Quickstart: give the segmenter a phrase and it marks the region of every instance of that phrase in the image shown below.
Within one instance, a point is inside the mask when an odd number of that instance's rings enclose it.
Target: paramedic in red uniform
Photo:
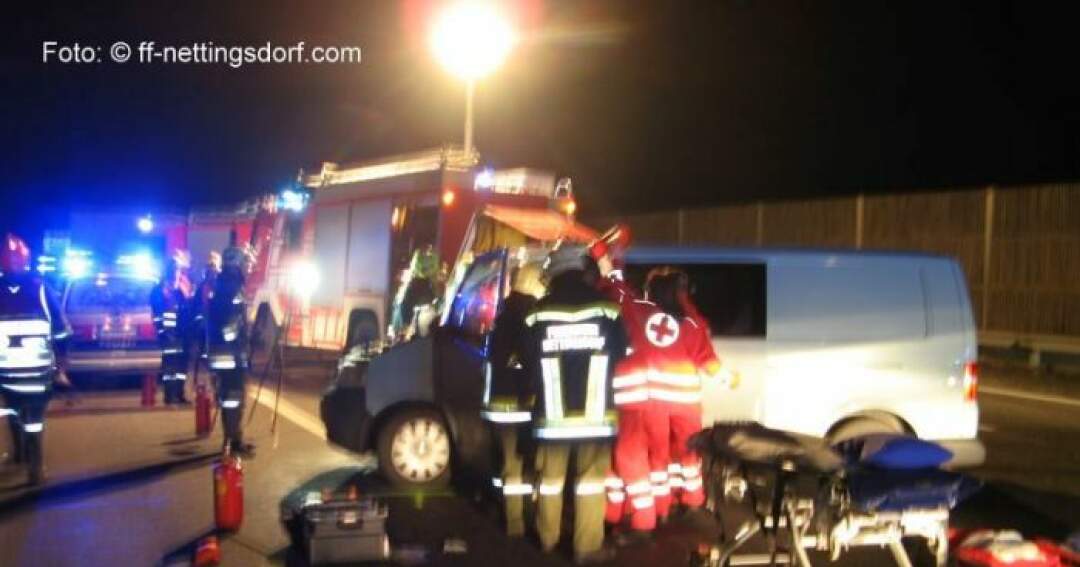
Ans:
[[[624,509],[630,512],[630,540],[648,540],[659,519],[666,519],[674,499],[688,508],[699,508],[704,502],[700,457],[686,446],[690,437],[701,430],[701,379],[721,373],[721,364],[711,345],[708,326],[689,299],[687,275],[680,270],[669,267],[657,267],[647,275],[644,299],[639,299],[614,268],[605,246],[597,245],[590,251],[597,257],[607,293],[620,304],[631,352],[616,367],[613,383],[614,401],[619,413],[619,427],[613,462],[618,479],[609,479],[609,522],[619,522]]]

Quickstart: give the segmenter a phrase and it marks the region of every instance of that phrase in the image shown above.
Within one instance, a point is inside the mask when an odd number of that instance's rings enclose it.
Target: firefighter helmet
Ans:
[[[224,250],[222,254],[222,268],[236,268],[246,274],[252,265],[252,259],[251,254],[247,247],[231,246]]]
[[[29,248],[23,240],[14,234],[8,233],[5,236],[4,241],[0,250],[0,270],[3,274],[20,273],[28,271],[30,264],[30,252]]]

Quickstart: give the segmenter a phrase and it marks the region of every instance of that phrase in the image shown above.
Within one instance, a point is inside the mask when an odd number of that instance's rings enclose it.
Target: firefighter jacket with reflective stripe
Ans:
[[[208,304],[206,325],[208,366],[213,370],[230,370],[246,368],[248,337],[246,306],[243,294],[243,276],[236,269],[228,269],[217,277],[213,295]]]
[[[150,303],[154,325],[159,342],[166,354],[174,354],[168,351],[179,351],[183,345],[183,340],[189,320],[189,300],[185,293],[183,286],[173,282],[166,282],[162,281],[151,290]]]
[[[37,378],[53,370],[56,365],[55,344],[70,337],[70,328],[64,318],[54,295],[37,279],[29,275],[2,275],[0,279],[0,378]]]
[[[490,422],[505,424],[527,423],[531,421],[531,413],[520,402],[525,388],[526,374],[521,363],[519,350],[522,334],[525,329],[525,317],[536,302],[536,298],[512,290],[504,302],[501,311],[495,320],[488,347],[488,355],[485,367],[485,387],[483,417]]]
[[[535,437],[542,440],[605,438],[615,436],[616,430],[611,381],[614,367],[625,353],[626,341],[617,306],[605,300],[599,292],[585,284],[573,282],[560,288],[553,285],[553,292],[538,302],[526,317],[523,350],[523,361],[530,380],[531,391],[536,401],[534,416]]]
[[[720,369],[720,362],[712,347],[707,326],[694,307],[686,300],[685,317],[676,317],[667,313],[654,303],[640,299],[625,282],[614,279],[606,282],[603,287],[609,297],[620,305],[630,348],[628,355],[617,365],[613,382],[615,405],[622,406],[642,403],[649,400],[684,405],[698,405],[701,401],[701,377],[715,375]]]

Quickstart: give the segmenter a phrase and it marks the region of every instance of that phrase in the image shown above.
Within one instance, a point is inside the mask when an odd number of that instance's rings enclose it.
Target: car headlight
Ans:
[[[27,349],[32,350],[44,351],[48,349],[48,341],[42,337],[24,337],[21,342],[22,346]]]

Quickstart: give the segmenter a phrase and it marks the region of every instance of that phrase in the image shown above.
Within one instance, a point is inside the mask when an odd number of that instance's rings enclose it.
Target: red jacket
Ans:
[[[701,399],[701,377],[717,374],[721,364],[711,345],[707,324],[688,299],[683,309],[688,314],[680,319],[668,314],[655,304],[638,298],[631,288],[622,280],[607,280],[602,287],[612,300],[619,304],[630,347],[627,356],[616,367],[613,381],[614,401],[618,407],[643,403],[650,400],[688,406],[699,406]]]

